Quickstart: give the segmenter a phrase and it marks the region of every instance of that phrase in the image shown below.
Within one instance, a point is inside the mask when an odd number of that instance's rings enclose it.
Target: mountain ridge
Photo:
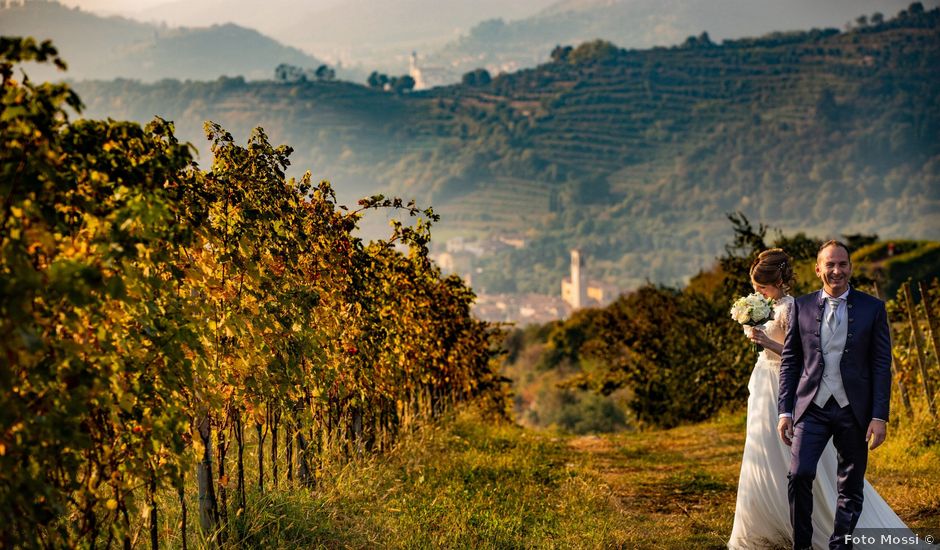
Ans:
[[[795,0],[785,3],[762,0],[561,0],[529,17],[516,20],[490,19],[476,25],[460,37],[430,54],[428,64],[448,66],[458,75],[478,67],[487,68],[491,73],[508,72],[544,62],[556,45],[603,39],[627,48],[645,48],[669,45],[680,42],[688,36],[708,32],[714,40],[733,39],[775,32],[816,27],[840,27],[853,22],[862,14],[882,13],[890,14],[907,7],[907,0],[833,0],[821,3],[810,0]],[[940,5],[936,0],[929,0],[928,6]]]
[[[258,79],[271,77],[276,66],[281,63],[315,68],[322,62],[295,48],[289,47],[252,29],[232,24],[215,25],[208,27],[170,27],[141,22],[121,16],[101,16],[75,8],[70,8],[53,0],[32,1],[0,8],[0,35],[29,35],[41,39],[52,39],[71,69],[65,76],[76,80],[128,78],[151,82],[165,78],[200,79],[234,76]],[[29,68],[33,79],[51,80],[63,78],[63,74],[51,68],[37,65]]]
[[[480,291],[554,293],[568,265],[568,248],[581,248],[591,263],[592,276],[625,290],[646,282],[679,283],[711,263],[728,237],[726,214],[737,211],[790,233],[801,231],[824,237],[846,232],[937,240],[940,205],[940,83],[933,67],[940,66],[939,10],[926,11],[917,3],[894,19],[842,33],[835,29],[782,33],[715,44],[704,34],[673,47],[626,51],[601,40],[556,50],[550,63],[483,81],[400,95],[342,82],[285,84],[223,81],[178,87],[129,83],[85,83],[77,89],[89,104],[89,114],[145,120],[157,112],[177,121],[178,134],[198,144],[202,119],[217,120],[238,136],[261,124],[273,139],[294,146],[296,166],[313,168],[314,177],[332,179],[349,198],[383,190],[431,204],[445,216],[437,231],[440,239],[460,235],[485,239],[512,234],[526,236],[526,246],[501,250],[474,262],[473,283]]]

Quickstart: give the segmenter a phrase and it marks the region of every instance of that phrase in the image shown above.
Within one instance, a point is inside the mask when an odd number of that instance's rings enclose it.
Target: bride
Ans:
[[[746,437],[738,487],[735,515],[728,547],[733,549],[782,548],[793,546],[787,490],[791,453],[777,433],[778,411],[777,407],[780,359],[793,298],[787,294],[793,275],[792,261],[782,249],[774,248],[761,253],[750,268],[750,278],[755,291],[775,301],[774,318],[762,327],[744,327],[749,339],[765,348],[759,355],[748,384],[749,395],[747,406]],[[833,531],[836,499],[837,462],[836,451],[830,441],[819,462],[813,489],[813,548],[828,549],[830,536]],[[866,480],[864,488],[864,507],[856,529],[906,529],[905,525]],[[856,544],[857,549],[878,547]]]

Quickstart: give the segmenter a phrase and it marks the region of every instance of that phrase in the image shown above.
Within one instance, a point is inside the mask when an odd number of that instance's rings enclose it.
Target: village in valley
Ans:
[[[602,307],[608,305],[624,290],[590,276],[589,260],[581,250],[571,249],[570,254],[570,271],[568,276],[559,281],[557,294],[520,293],[488,293],[484,290],[478,294],[473,310],[476,317],[484,321],[514,323],[518,325],[539,324],[568,317],[571,312],[586,307]],[[517,236],[501,236],[495,239],[469,241],[457,236],[448,240],[444,250],[431,256],[445,274],[459,274],[468,285],[472,286],[474,275],[483,271],[477,264],[479,259],[487,255],[508,247],[520,249],[526,246],[525,238]]]

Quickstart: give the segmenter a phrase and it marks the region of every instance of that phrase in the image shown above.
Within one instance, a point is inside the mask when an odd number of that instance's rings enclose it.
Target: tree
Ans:
[[[855,251],[878,241],[878,234],[868,234],[856,233],[854,234],[846,234],[842,235],[843,238],[850,251]]]
[[[473,87],[476,86],[485,86],[491,83],[491,78],[490,73],[485,69],[479,68],[472,71],[465,73],[462,78],[462,85]]]
[[[389,82],[389,78],[387,75],[376,72],[378,71],[373,71],[369,76],[367,80],[367,84],[372,88],[379,89],[384,89]]]
[[[583,43],[573,50],[568,57],[569,61],[574,64],[588,64],[599,63],[612,60],[616,58],[620,51],[613,43],[603,40],[596,40]]]
[[[573,50],[572,46],[564,46],[556,45],[551,54],[551,59],[554,63],[558,63],[567,62],[570,54]]]
[[[691,49],[698,48],[714,47],[716,45],[711,40],[707,32],[704,32],[697,37],[693,36],[689,36],[683,44],[682,47]]]
[[[723,272],[732,275],[725,281],[729,297],[738,294],[747,294],[751,291],[749,279],[741,274],[747,274],[752,262],[760,252],[767,248],[765,241],[768,228],[761,222],[756,229],[742,212],[727,214],[728,220],[732,223],[734,234],[733,242],[725,245],[725,255],[719,258],[719,264]]]
[[[282,63],[275,68],[275,80],[279,82],[288,83],[303,82],[307,80],[305,72],[302,68],[288,64]]]
[[[335,70],[327,65],[323,64],[318,67],[314,73],[317,79],[321,81],[329,81],[335,79]]]
[[[409,75],[405,75],[393,78],[390,82],[391,90],[396,93],[402,93],[413,90],[416,83],[413,77]]]

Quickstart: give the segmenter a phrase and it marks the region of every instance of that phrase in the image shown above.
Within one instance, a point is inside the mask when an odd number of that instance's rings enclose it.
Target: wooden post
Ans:
[[[899,395],[901,399],[905,414],[909,418],[913,418],[913,409],[906,386],[902,379],[902,372],[900,371],[901,363],[898,359],[894,346],[897,341],[897,335],[892,324],[889,322],[889,329],[892,346],[891,356],[892,360],[891,369],[893,378],[897,386]],[[879,298],[885,300],[880,288],[875,282],[875,291]]]
[[[199,516],[201,528],[205,534],[214,540],[216,536],[216,527],[218,519],[218,511],[214,488],[212,472],[212,453],[211,422],[208,412],[200,419],[198,427],[199,436],[203,443],[204,449],[202,459],[197,465],[197,480],[199,499]]]
[[[185,473],[180,470],[180,477],[177,489],[181,510],[181,516],[180,525],[182,544],[182,550],[188,550],[187,539],[187,508],[185,498]]]
[[[151,550],[159,550],[158,537],[158,516],[156,500],[156,492],[157,488],[156,479],[156,473],[152,466],[151,469],[148,490],[148,497],[150,509],[149,520],[149,530],[151,546]]]
[[[272,404],[268,409],[272,411],[269,418],[271,423],[271,433],[272,437],[271,444],[270,455],[272,474],[272,483],[275,488],[278,486],[278,455],[278,431],[281,413],[279,407]]]
[[[286,465],[286,480],[289,486],[291,485],[293,480],[293,442],[295,435],[295,424],[293,418],[293,416],[290,415],[285,423],[285,443]],[[295,414],[295,412],[290,412],[291,415]]]
[[[313,474],[310,469],[308,459],[309,445],[307,440],[304,436],[302,429],[298,429],[296,433],[298,453],[297,451],[298,467],[297,466],[299,482],[303,487],[313,487]]]
[[[263,456],[265,433],[264,427],[256,418],[255,425],[258,443],[257,451],[258,457],[258,486],[259,494],[264,494],[264,461]]]
[[[936,313],[933,310],[933,306],[930,301],[926,286],[921,281],[918,285],[927,322],[928,334],[933,347],[934,357],[940,367],[940,342],[937,341],[940,339],[940,330],[938,330],[937,319]]]
[[[915,306],[912,298],[909,283],[903,284],[903,292],[910,325],[912,330],[913,340],[917,353],[917,357],[923,383],[928,409],[932,416],[936,417],[936,412],[934,407],[932,391],[930,387],[923,345],[917,321]]]

